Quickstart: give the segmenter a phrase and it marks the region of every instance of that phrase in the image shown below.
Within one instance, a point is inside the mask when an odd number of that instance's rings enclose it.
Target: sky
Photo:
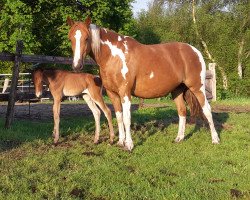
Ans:
[[[152,0],[135,0],[134,4],[133,2],[132,4],[133,8],[133,12],[134,16],[137,16],[137,13],[141,10],[143,10],[141,9],[147,10],[148,7],[148,3]]]

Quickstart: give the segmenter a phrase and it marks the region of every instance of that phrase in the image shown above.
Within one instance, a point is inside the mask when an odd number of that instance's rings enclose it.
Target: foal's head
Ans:
[[[73,21],[69,16],[67,19],[67,24],[71,27],[69,32],[68,37],[70,39],[72,47],[73,53],[73,64],[72,68],[76,71],[80,71],[82,69],[84,61],[85,56],[89,53],[90,49],[90,32],[89,28],[90,26],[91,20],[89,17],[84,21],[86,22],[77,22]]]
[[[35,89],[35,93],[38,98],[41,97],[43,88],[43,71],[42,69],[38,69],[36,70],[32,73],[32,77]]]

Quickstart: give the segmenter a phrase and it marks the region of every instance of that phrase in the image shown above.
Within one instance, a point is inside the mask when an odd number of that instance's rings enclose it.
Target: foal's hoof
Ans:
[[[59,138],[54,138],[54,144],[55,146],[58,145]]]
[[[178,143],[184,140],[184,137],[178,137],[173,141],[176,143]]]
[[[110,145],[113,145],[114,143],[113,139],[112,141],[111,139],[109,142]]]
[[[98,140],[94,140],[94,144],[97,145],[101,142]]]

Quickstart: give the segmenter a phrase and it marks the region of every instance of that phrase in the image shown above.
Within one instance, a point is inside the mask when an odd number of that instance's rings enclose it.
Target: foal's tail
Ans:
[[[196,97],[189,88],[186,88],[184,91],[183,95],[184,99],[187,103],[190,109],[190,122],[193,123],[194,123],[195,119],[195,117],[200,117],[203,121],[205,118],[205,117],[202,111],[202,109],[200,103],[199,103],[197,98]]]

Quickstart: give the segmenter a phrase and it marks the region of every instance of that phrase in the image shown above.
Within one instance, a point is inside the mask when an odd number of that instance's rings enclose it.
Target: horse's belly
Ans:
[[[176,82],[169,83],[165,80],[166,81],[156,81],[150,80],[144,81],[146,80],[141,81],[137,80],[135,85],[135,89],[132,91],[134,96],[140,97],[143,98],[155,98],[165,96],[175,89],[180,83],[176,81]]]

